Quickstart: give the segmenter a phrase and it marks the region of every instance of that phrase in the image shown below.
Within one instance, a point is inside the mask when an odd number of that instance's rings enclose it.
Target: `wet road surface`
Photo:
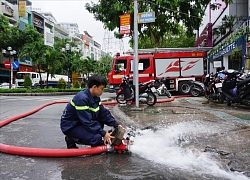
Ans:
[[[50,158],[28,157],[5,154],[1,153],[0,166],[1,171],[0,176],[1,179],[191,179],[249,179],[250,145],[250,134],[248,122],[249,113],[243,107],[227,107],[215,104],[206,104],[203,98],[185,98],[181,99],[177,99],[170,103],[164,103],[151,107],[143,108],[143,111],[129,111],[129,107],[108,106],[119,121],[127,127],[127,129],[136,135],[130,139],[135,142],[131,147],[132,154],[105,153],[99,155],[63,158]],[[38,112],[32,115],[14,122],[5,126],[0,129],[0,142],[12,145],[31,147],[52,148],[61,148],[65,149],[66,145],[64,141],[64,137],[59,128],[61,114],[66,104],[57,104],[45,108]],[[217,113],[222,111],[227,119],[223,119],[221,113]],[[6,116],[1,111],[1,120]],[[39,105],[39,101],[35,104]],[[24,111],[25,107],[21,110]]]

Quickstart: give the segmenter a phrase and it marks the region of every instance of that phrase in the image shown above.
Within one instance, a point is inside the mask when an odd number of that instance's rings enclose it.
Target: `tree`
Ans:
[[[62,63],[60,62],[64,59],[62,55],[62,54],[59,53],[60,51],[59,52],[53,48],[48,46],[47,45],[47,49],[45,53],[45,57],[44,61],[43,68],[47,74],[46,84],[46,88],[48,88],[48,79],[50,74],[52,78],[55,74],[56,70],[61,68],[62,67]]]
[[[93,58],[87,57],[88,58],[84,59],[84,65],[83,74],[86,74],[88,79],[90,75],[90,73],[96,73],[97,71],[98,64],[97,66],[97,60],[96,62]]]
[[[199,28],[207,6],[210,2],[210,0],[174,0],[156,0],[154,1],[148,0],[144,1],[138,1],[138,12],[143,12],[154,11],[155,13],[156,19],[154,23],[140,24],[138,25],[139,39],[145,36],[150,37],[154,41],[155,47],[159,47],[159,42],[167,40],[163,39],[165,34],[169,32],[174,35],[179,35],[179,29],[178,29],[180,22],[187,28],[187,36],[193,36],[193,30],[197,30]],[[95,19],[100,21],[104,23],[104,27],[109,30],[112,31],[116,29],[120,30],[120,21],[119,16],[125,14],[131,14],[131,30],[130,37],[134,38],[133,37],[133,21],[134,23],[133,16],[134,11],[132,1],[108,0],[110,1],[103,0],[99,0],[96,4],[92,2],[91,3],[86,3],[85,7],[89,12],[93,14]],[[117,37],[122,38],[122,36],[116,31]],[[226,3],[232,2],[232,0],[225,0]]]
[[[40,75],[40,84],[42,82],[41,73],[42,67],[44,63],[44,56],[46,52],[46,45],[44,45],[44,40],[42,39],[38,39],[40,40],[34,41],[35,42],[25,44],[22,48],[19,55],[20,58],[23,58],[27,57],[32,59],[32,62],[34,66],[37,66],[39,75]],[[42,84],[41,85],[42,88]]]
[[[8,45],[9,37],[9,36],[11,32],[11,27],[9,25],[9,21],[6,17],[1,14],[0,15],[0,49],[6,49],[6,48],[9,44]]]
[[[25,44],[31,43],[38,40],[43,39],[43,35],[38,32],[37,31],[35,28],[27,24],[24,30],[22,30],[19,28],[19,24],[16,24],[18,25],[12,27],[9,25],[9,21],[5,16],[1,15],[0,16],[0,49],[5,49],[9,46],[10,46],[17,51],[18,55]]]
[[[108,55],[106,55],[102,57],[101,58],[98,62],[97,60],[97,70],[96,74],[97,73],[105,77],[106,78],[108,78],[108,74],[111,70],[112,62],[112,58],[111,56],[107,54]]]
[[[28,75],[24,77],[24,83],[23,84],[25,88],[31,88],[32,87],[32,83],[31,79]]]
[[[181,26],[178,27],[179,35],[176,35],[170,32],[166,33],[163,37],[161,41],[160,40],[158,46],[159,48],[166,47],[170,48],[179,47],[192,47],[194,44],[195,40],[195,36],[187,36],[185,28]],[[138,42],[138,46],[143,49],[146,48],[152,48],[156,47],[155,43],[151,38],[150,36],[144,35],[144,36],[140,38]]]

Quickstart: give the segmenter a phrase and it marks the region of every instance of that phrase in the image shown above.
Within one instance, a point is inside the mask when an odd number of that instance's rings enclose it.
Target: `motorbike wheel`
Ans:
[[[221,93],[219,93],[218,98],[218,102],[222,104],[223,104],[225,99],[223,94]]]
[[[157,99],[154,93],[152,92],[147,92],[148,97],[147,98],[146,104],[150,106],[156,105],[155,104],[157,100]]]
[[[116,101],[120,104],[126,104],[126,100],[124,100],[124,95],[122,94],[118,94],[116,97]]]
[[[199,89],[201,88],[195,85],[192,85],[191,88],[190,93],[193,97],[197,97],[201,95],[202,91],[203,90]]]

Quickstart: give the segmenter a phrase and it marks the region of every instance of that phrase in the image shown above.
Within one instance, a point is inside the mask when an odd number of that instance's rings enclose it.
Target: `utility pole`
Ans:
[[[137,0],[134,0],[134,57],[133,74],[135,89],[135,98],[136,106],[138,109],[139,105],[139,94],[138,77],[138,18],[137,20],[138,16],[138,5]]]

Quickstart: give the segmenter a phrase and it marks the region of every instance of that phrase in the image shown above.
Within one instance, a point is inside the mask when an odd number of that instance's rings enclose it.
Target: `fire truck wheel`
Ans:
[[[179,85],[179,91],[178,89],[179,94],[185,95],[183,94],[189,94],[191,87],[190,89],[191,85],[188,81],[182,81],[184,82],[180,82]]]

